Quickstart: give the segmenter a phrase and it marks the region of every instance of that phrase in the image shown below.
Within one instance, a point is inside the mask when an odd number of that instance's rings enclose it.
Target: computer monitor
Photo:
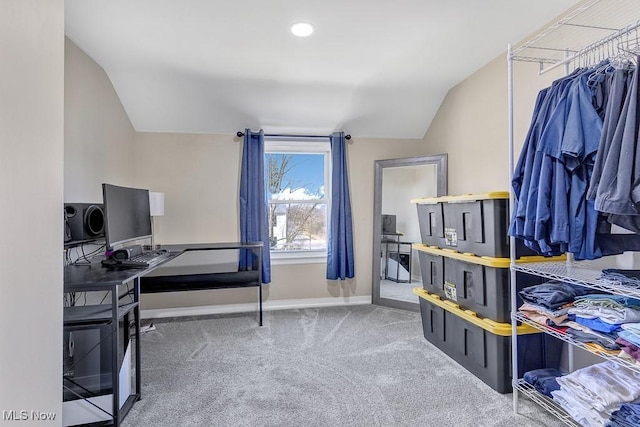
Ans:
[[[105,221],[105,237],[108,248],[113,248],[117,245],[121,245],[127,242],[151,237],[152,233],[152,229],[150,211],[149,192],[147,189],[143,189],[124,187],[108,184],[102,184],[103,190],[104,211]]]

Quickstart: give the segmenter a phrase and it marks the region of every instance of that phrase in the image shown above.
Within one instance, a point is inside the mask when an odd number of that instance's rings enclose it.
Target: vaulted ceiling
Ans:
[[[508,42],[517,42],[575,4],[575,0],[285,0],[65,0],[66,35],[102,67],[110,78],[135,129],[139,131],[208,133],[229,134],[246,127],[281,133],[327,133],[340,128],[358,137],[422,138],[448,90],[504,51]],[[298,38],[289,33],[289,25],[300,20],[313,23],[317,31],[310,37]]]

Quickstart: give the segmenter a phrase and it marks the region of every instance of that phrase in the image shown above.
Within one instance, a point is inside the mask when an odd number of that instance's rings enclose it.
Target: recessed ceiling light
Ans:
[[[298,22],[291,25],[290,29],[292,33],[296,36],[301,37],[306,37],[312,34],[315,29],[313,25],[309,23],[303,22]]]

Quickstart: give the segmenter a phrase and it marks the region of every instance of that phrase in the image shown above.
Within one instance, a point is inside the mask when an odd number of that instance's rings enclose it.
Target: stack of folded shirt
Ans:
[[[610,419],[609,423],[606,424],[606,427],[635,427],[640,426],[640,403],[626,403],[621,405],[620,410],[614,411]]]
[[[549,397],[552,397],[551,392],[561,388],[555,378],[562,376],[562,372],[554,368],[543,368],[526,372],[523,377],[524,381],[531,385],[539,392]]]
[[[519,311],[534,322],[549,326],[558,326],[563,324],[568,318],[568,314],[569,306],[560,308],[555,310],[551,310],[545,307],[529,303],[524,303],[519,307]]]
[[[622,296],[605,294],[584,295],[575,299],[574,305],[568,312],[575,317],[575,321],[599,332],[611,333],[619,330],[622,324],[640,321],[640,300],[634,298]]]
[[[552,392],[553,399],[559,404],[577,421],[584,426],[601,426],[606,424],[610,418],[614,410],[618,409],[621,404],[634,402],[640,399],[640,372],[625,368],[611,361],[607,361],[602,363],[583,368],[556,379],[561,389]]]
[[[617,355],[621,347],[616,342],[617,334],[598,332],[593,330],[586,326],[574,321],[566,321],[563,325],[567,327],[564,331],[566,335],[570,337],[575,341],[586,344],[595,344],[595,350],[606,352],[613,355]]]
[[[519,294],[524,301],[534,305],[543,307],[550,310],[557,310],[573,302],[576,298],[594,291],[582,286],[570,284],[558,281],[551,281],[542,284],[528,287],[520,291]]]
[[[538,323],[550,326],[559,326],[567,319],[568,311],[576,297],[581,296],[593,291],[585,287],[565,283],[557,281],[551,281],[538,285],[532,286],[522,289],[519,294],[525,303],[518,309],[528,318]]]

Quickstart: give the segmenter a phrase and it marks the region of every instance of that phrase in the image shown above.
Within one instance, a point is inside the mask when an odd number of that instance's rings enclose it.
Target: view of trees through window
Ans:
[[[321,153],[285,153],[267,152],[265,156],[265,169],[268,191],[269,213],[269,237],[271,250],[278,251],[305,251],[326,250],[327,201],[325,195],[325,155]]]

